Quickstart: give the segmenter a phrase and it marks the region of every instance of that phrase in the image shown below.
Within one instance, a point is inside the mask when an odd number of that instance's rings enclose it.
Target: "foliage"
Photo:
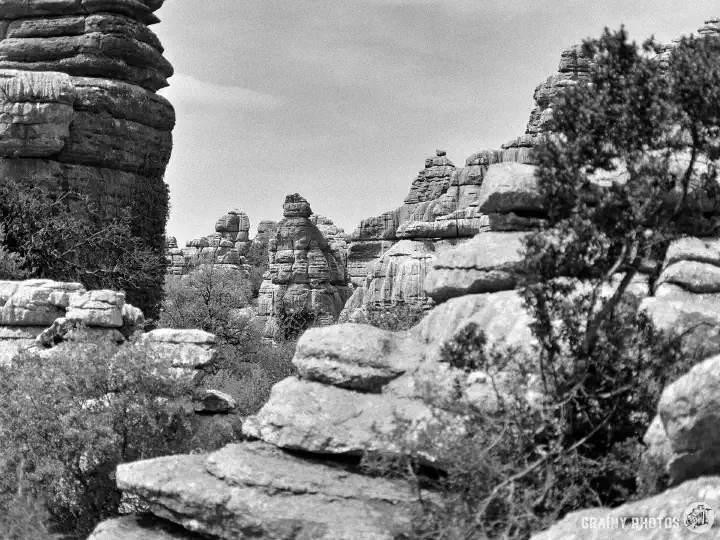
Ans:
[[[4,226],[0,223],[0,280],[19,280],[24,279],[28,276],[27,272],[22,269],[23,260],[19,254],[10,252],[3,246],[5,239]]]
[[[98,207],[90,198],[70,191],[52,193],[36,185],[28,186],[4,177],[0,190],[0,224],[3,230],[3,251],[14,254],[13,278],[43,278],[80,282],[89,289],[112,289],[125,291],[129,302],[141,308],[147,316],[153,316],[162,292],[155,289],[163,282],[166,265],[162,249],[148,244],[136,233],[132,214],[128,209],[117,219],[105,219]]]
[[[391,306],[384,306],[377,308],[370,306],[366,308],[367,323],[378,328],[391,331],[401,331],[408,330],[418,324],[428,312],[427,306],[412,304],[398,303]]]
[[[242,341],[247,320],[237,312],[243,308],[247,307],[251,296],[251,286],[237,270],[216,264],[214,255],[204,255],[189,263],[186,268],[188,274],[181,276],[168,276],[166,280],[165,296],[159,321],[160,327],[177,328],[196,328],[215,334],[226,343],[238,344]]]
[[[118,464],[187,450],[186,412],[179,397],[190,392],[186,386],[172,378],[168,367],[158,362],[151,351],[137,344],[128,344],[118,348],[107,340],[62,346],[42,355],[23,354],[15,358],[12,365],[0,367],[0,447],[4,448],[0,468],[0,515],[18,515],[18,508],[30,501],[43,501],[49,517],[47,524],[52,532],[71,538],[85,538],[100,520],[117,515],[121,497],[113,476]]]
[[[273,316],[279,328],[277,335],[280,342],[297,341],[302,334],[314,324],[318,317],[318,313],[306,306],[296,309],[287,309],[282,301],[274,308]]]
[[[538,349],[524,351],[488,345],[485,335],[471,325],[446,345],[446,351],[462,351],[477,362],[473,366],[491,378],[490,394],[480,403],[466,400],[458,387],[457,394],[445,397],[430,386],[423,390],[424,400],[435,407],[437,422],[448,412],[464,420],[465,433],[452,436],[452,431],[442,434],[446,469],[440,477],[424,474],[418,449],[409,439],[410,423],[396,417],[396,431],[389,436],[400,456],[390,459],[368,454],[363,464],[371,473],[403,477],[413,484],[421,503],[412,521],[412,534],[396,537],[400,540],[449,540],[485,538],[526,539],[571,511],[593,506],[615,506],[640,493],[637,475],[643,464],[641,439],[648,427],[662,389],[694,362],[681,351],[680,339],[665,337],[654,329],[646,317],[624,308],[599,340],[601,352],[594,356],[596,378],[603,377],[607,393],[583,395],[583,384],[592,392],[593,385],[578,379],[569,358],[566,371],[545,385],[528,383],[538,371]],[[439,500],[421,494],[427,487],[440,492]],[[544,389],[541,399],[534,391]],[[583,404],[581,412],[573,403]]]
[[[250,245],[246,258],[247,263],[250,267],[252,286],[253,284],[253,298],[258,296],[265,272],[269,269],[269,264],[268,245],[262,242],[257,241],[253,241]]]
[[[441,393],[428,391],[427,401],[466,420],[465,434],[442,441],[449,445],[447,475],[434,482],[419,476],[419,456],[414,448],[403,446],[409,426],[400,421],[391,441],[401,448],[399,461],[383,469],[401,473],[419,487],[430,484],[443,490],[440,501],[423,500],[423,509],[413,522],[413,539],[528,538],[569,512],[592,506],[616,506],[648,491],[638,482],[642,449],[640,441],[650,424],[662,389],[700,359],[683,347],[683,336],[661,334],[644,313],[639,312],[635,285],[648,260],[663,258],[669,242],[685,234],[709,233],[717,228],[713,216],[717,168],[713,160],[720,156],[720,40],[684,38],[663,65],[652,54],[660,51],[649,41],[641,49],[629,41],[624,29],[584,44],[584,53],[595,60],[586,82],[580,81],[559,94],[552,106],[551,134],[537,150],[537,178],[549,217],[547,226],[525,237],[523,299],[534,321],[531,328],[538,344],[524,354],[492,348],[477,327],[468,326],[443,346],[441,357],[457,369],[482,371],[491,378],[496,408],[462,399],[462,391],[448,401],[438,397]],[[519,384],[507,386],[507,372],[535,374],[536,393]]]
[[[440,352],[440,361],[447,362],[453,367],[469,372],[479,370],[486,363],[485,348],[487,341],[485,334],[475,322],[466,325],[455,335],[453,340],[447,341],[442,344]]]

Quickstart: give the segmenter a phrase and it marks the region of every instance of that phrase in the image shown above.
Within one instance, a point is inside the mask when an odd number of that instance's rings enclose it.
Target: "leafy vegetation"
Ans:
[[[428,312],[427,306],[421,306],[414,304],[398,303],[391,306],[387,306],[377,307],[369,306],[366,310],[367,323],[378,328],[391,331],[401,331],[408,330],[418,324]]]
[[[168,276],[166,294],[159,323],[161,327],[178,328],[198,328],[218,336],[221,343],[221,360],[207,372],[199,385],[203,388],[211,388],[230,394],[238,404],[237,415],[244,416],[256,413],[269,398],[272,385],[296,372],[291,360],[294,354],[296,341],[305,329],[314,321],[315,315],[307,310],[279,314],[276,318],[279,326],[277,337],[283,338],[276,344],[263,340],[264,321],[260,327],[249,306],[253,290],[252,275],[245,276],[235,269],[225,268],[215,263],[214,256],[202,256],[190,262],[185,276]]]
[[[571,511],[592,506],[615,506],[664,486],[662,480],[648,486],[639,482],[643,436],[649,426],[663,387],[699,360],[683,347],[682,336],[664,336],[638,308],[638,290],[653,284],[656,274],[640,278],[650,260],[663,258],[669,242],[686,234],[705,234],[717,230],[714,217],[717,174],[716,158],[720,157],[720,40],[684,38],[663,65],[653,55],[662,51],[650,41],[638,48],[622,29],[584,43],[584,54],[595,61],[588,80],[565,89],[552,104],[551,132],[536,151],[537,177],[549,217],[547,226],[524,239],[524,282],[520,292],[534,320],[532,330],[538,346],[525,352],[489,346],[480,328],[469,326],[443,347],[442,357],[457,369],[482,371],[491,377],[495,410],[461,399],[461,393],[445,401],[429,390],[427,400],[466,419],[465,434],[447,442],[451,448],[447,474],[435,483],[420,476],[416,449],[405,447],[400,460],[389,466],[380,462],[379,472],[400,472],[416,485],[431,484],[445,493],[439,504],[426,501],[415,520],[412,538],[424,540],[486,538],[526,539]],[[408,425],[400,421],[392,441],[402,446]],[[509,372],[517,374],[515,386],[499,383]],[[533,374],[537,383],[533,393],[524,384]]]
[[[188,385],[173,378],[168,366],[158,361],[153,352],[140,345],[129,344],[119,348],[109,341],[72,342],[48,355],[26,354],[16,357],[11,366],[0,366],[0,446],[4,449],[0,467],[0,530],[16,530],[19,538],[46,531],[67,538],[85,538],[100,520],[117,515],[122,499],[114,478],[116,466],[121,463],[186,451],[190,439],[188,431],[188,411],[181,397],[189,395]]]
[[[107,219],[102,215],[98,206],[90,198],[71,191],[52,193],[37,185],[26,185],[9,178],[4,178],[0,188],[0,233],[3,252],[12,255],[12,259],[3,259],[0,272],[8,279],[45,278],[66,281],[78,281],[90,289],[113,289],[126,291],[128,302],[141,308],[148,317],[155,317],[161,296],[166,264],[161,246],[149,244],[137,233],[135,219],[130,208],[126,209],[118,219]]]

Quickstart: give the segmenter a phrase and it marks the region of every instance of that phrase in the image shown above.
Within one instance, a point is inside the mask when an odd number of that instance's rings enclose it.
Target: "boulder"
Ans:
[[[415,327],[409,331],[393,333],[364,325],[346,324],[307,330],[299,340],[293,362],[298,369],[298,377],[290,377],[273,386],[269,400],[257,414],[246,419],[243,428],[244,434],[284,448],[324,454],[360,455],[369,450],[390,453],[399,451],[390,439],[399,419],[408,421],[409,429],[406,434],[408,444],[421,444],[418,451],[425,461],[435,467],[443,468],[443,453],[448,436],[463,431],[463,421],[447,411],[459,400],[466,400],[485,410],[492,411],[497,404],[495,390],[489,378],[451,366],[443,359],[443,345],[469,324],[475,324],[487,333],[489,346],[532,346],[533,342],[529,327],[530,320],[514,290],[493,294],[471,295],[451,300],[433,310]],[[534,391],[535,380],[521,380],[511,372],[501,382],[502,388],[528,386],[528,392]],[[429,428],[433,434],[419,443],[415,439],[417,433]],[[427,393],[427,384],[434,388],[432,396]]]
[[[139,497],[156,516],[177,523],[189,531],[225,540],[252,537],[286,540],[305,538],[317,540],[354,540],[362,538],[377,540],[392,540],[393,534],[409,530],[414,495],[405,483],[383,479],[373,479],[313,460],[292,456],[265,444],[230,445],[210,455],[172,456],[120,465],[117,472],[118,487],[125,492]]]
[[[38,326],[45,327],[51,325],[56,319],[65,315],[65,309],[69,306],[72,299],[86,292],[80,283],[65,283],[48,280],[28,280],[26,281],[0,281],[0,325],[17,326]]]
[[[477,206],[481,212],[489,214],[494,213],[542,213],[544,209],[543,199],[539,191],[534,166],[517,163],[499,163],[488,167],[478,198]]]
[[[139,516],[131,515],[108,520],[99,524],[87,540],[202,540],[203,537],[194,534],[171,522],[157,518],[151,515],[145,515]]]
[[[153,13],[162,6],[163,0],[1,0],[0,5],[0,176],[43,187],[52,192],[76,190],[90,198],[100,211],[99,228],[109,220],[121,216],[125,207],[140,208],[132,217],[132,229],[143,231],[143,238],[155,238],[164,231],[147,229],[152,226],[163,228],[159,222],[149,225],[147,217],[167,214],[167,191],[162,178],[170,156],[175,115],[172,105],[155,91],[168,85],[167,79],[173,74],[172,65],[164,58],[161,42],[147,26],[160,21]],[[12,317],[33,324],[39,321],[17,313]]]
[[[109,290],[94,290],[81,295],[77,295],[72,298],[68,309],[65,315],[65,319],[81,322],[88,326],[118,328],[123,326],[122,308],[125,302],[125,294]]]
[[[691,520],[686,521],[686,517],[697,507],[692,503],[701,502],[714,510],[720,503],[720,477],[711,476],[689,481],[652,497],[625,504],[613,509],[595,508],[570,513],[547,530],[532,536],[531,540],[662,540],[689,539],[702,536],[690,530],[685,523],[692,524]],[[717,522],[706,538],[717,538]]]
[[[649,447],[648,451],[657,463],[664,466],[672,484],[677,484],[687,480],[704,476],[716,475],[720,473],[720,460],[717,453],[720,448],[720,434],[714,428],[720,420],[720,356],[713,356],[696,365],[686,374],[665,388],[658,405],[658,415],[644,440]]]
[[[293,362],[297,368],[300,377],[306,380],[364,392],[379,392],[387,383],[403,374],[412,362],[407,348],[400,347],[399,341],[394,333],[364,325],[343,324],[331,326],[325,332],[313,332],[298,343]]]
[[[268,242],[269,269],[261,286],[258,301],[260,315],[270,316],[263,335],[268,340],[280,339],[284,322],[289,316],[302,318],[311,313],[316,325],[330,325],[337,321],[343,306],[352,293],[341,252],[333,248],[311,217],[313,213],[308,202],[298,194],[287,195],[283,208],[284,219],[280,221],[275,237]]]
[[[425,293],[437,303],[441,303],[451,298],[471,294],[501,291],[513,289],[518,284],[518,273],[522,260],[520,253],[524,233],[511,232],[505,233],[484,232],[477,235],[471,240],[443,253],[434,263],[424,282]]]

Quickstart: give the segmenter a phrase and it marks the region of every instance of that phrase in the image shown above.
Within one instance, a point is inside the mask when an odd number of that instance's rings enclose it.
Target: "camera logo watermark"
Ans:
[[[709,531],[713,524],[715,518],[713,509],[705,503],[698,501],[699,502],[694,502],[687,506],[683,514],[683,523],[691,532],[699,534]]]
[[[618,516],[586,517],[581,518],[581,528],[586,529],[632,529],[636,530],[657,529],[674,529],[684,527],[696,534],[701,534],[709,531],[714,524],[715,516],[713,508],[701,500],[690,504],[686,507],[681,517],[671,517],[667,516],[653,517],[646,516],[642,517],[622,517]]]

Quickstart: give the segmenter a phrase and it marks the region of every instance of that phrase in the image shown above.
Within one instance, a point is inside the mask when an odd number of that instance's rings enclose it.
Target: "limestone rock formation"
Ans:
[[[706,356],[720,352],[720,276],[718,272],[720,268],[720,242],[715,238],[699,238],[687,237],[675,241],[668,249],[663,267],[654,289],[652,297],[645,300],[642,307],[648,313],[655,324],[662,330],[684,335],[684,345],[686,349],[702,356]]]
[[[423,284],[439,254],[451,250],[455,242],[447,240],[435,241],[425,240],[401,240],[386,251],[368,268],[366,277],[347,302],[340,317],[341,322],[363,322],[369,309],[376,309],[399,304],[409,304],[430,309],[432,303],[424,291]]]
[[[690,539],[703,536],[692,531],[685,526],[684,513],[690,504],[697,501],[705,503],[710,508],[717,508],[720,503],[720,477],[710,476],[688,482],[647,499],[625,504],[613,509],[604,509],[594,508],[571,513],[548,530],[532,536],[531,540],[663,540]],[[704,536],[708,538],[717,538],[717,521],[715,527]]]
[[[218,341],[215,335],[201,330],[193,329],[185,330],[164,328],[151,331],[140,336],[138,342],[157,357],[167,364],[172,374],[180,379],[192,380],[198,370],[209,366],[216,362],[219,356]]]
[[[720,460],[717,456],[720,443],[720,436],[713,427],[720,416],[720,411],[718,399],[720,395],[720,379],[718,375],[720,364],[720,356],[714,356],[705,360],[691,369],[688,373],[667,387],[663,392],[658,407],[658,415],[645,438],[650,458],[669,474],[671,484],[678,484],[687,480],[704,476],[716,475],[720,473]]]
[[[279,338],[286,317],[305,317],[305,313],[314,320],[314,324],[319,326],[333,324],[338,318],[344,304],[351,293],[345,268],[340,257],[332,249],[326,238],[311,218],[313,214],[309,204],[303,197],[296,194],[287,196],[283,208],[284,219],[279,222],[276,237],[269,242],[269,269],[261,287],[258,302],[258,315],[269,317],[264,334],[267,339]]]
[[[167,190],[163,175],[171,153],[175,112],[170,102],[154,92],[167,85],[173,69],[163,55],[162,45],[148,26],[160,21],[153,13],[162,6],[164,0],[60,0],[46,1],[4,0],[0,6],[0,176],[38,185],[56,192],[74,190],[90,197],[97,205],[105,219],[119,217],[128,206],[132,212],[133,227],[149,246],[161,251],[168,205]],[[132,301],[143,301],[141,291]]]
[[[523,234],[542,225],[546,218],[528,154],[552,113],[548,106],[553,94],[585,77],[588,61],[574,47],[563,53],[559,73],[538,88],[527,134],[503,149],[478,152],[458,170],[440,150],[417,179],[403,207],[367,221],[352,235],[348,251],[349,278],[360,286],[350,303],[361,309],[366,298],[379,303],[407,300],[435,303],[425,318],[409,331],[391,332],[361,324],[343,324],[311,329],[300,338],[293,361],[298,373],[273,386],[269,401],[243,424],[243,434],[260,441],[227,447],[210,455],[176,456],[122,465],[117,474],[119,488],[145,502],[156,517],[182,526],[186,531],[225,539],[255,536],[259,538],[389,539],[407,532],[413,500],[403,484],[362,476],[348,463],[370,450],[393,456],[402,450],[388,435],[407,420],[403,443],[416,449],[424,464],[443,470],[447,436],[464,432],[462,418],[443,404],[465,402],[491,415],[499,404],[496,392],[504,396],[510,387],[525,393],[532,408],[542,399],[540,378],[534,371],[532,321],[516,289],[518,250]],[[670,473],[676,485],[660,495],[612,509],[591,509],[571,514],[532,540],[596,538],[688,538],[693,535],[681,521],[688,503],[700,500],[716,508],[719,503],[720,479],[717,475],[718,357],[712,357],[666,388],[647,436],[648,456]],[[688,237],[671,245],[658,280],[638,275],[628,291],[659,325],[681,331],[696,321],[709,323],[693,344],[714,347],[713,334],[719,326],[716,301],[720,249],[714,239]],[[260,304],[268,315],[301,309],[337,286],[329,242],[304,198],[291,195],[284,206],[285,216],[269,245],[270,269],[261,291]],[[528,354],[522,375],[509,370],[496,374],[460,369],[448,359],[445,345],[471,328],[484,332],[488,347],[508,345]],[[589,529],[582,520],[663,518],[663,527]],[[423,283],[430,300],[418,293],[418,276],[432,263]],[[600,293],[611,295],[622,275]],[[450,241],[446,235],[455,231],[459,236]],[[427,437],[416,437],[428,427]]]
[[[485,232],[477,235],[469,241],[445,253],[435,261],[432,271],[428,273],[424,283],[426,294],[436,302],[441,303],[450,298],[469,294],[493,292],[513,289],[517,284],[518,266],[522,260],[520,255],[521,241],[524,233],[514,232]]]
[[[86,291],[80,283],[66,283],[47,280],[30,280],[26,281],[0,281],[0,364],[9,364],[16,355],[26,349],[44,355],[60,353],[77,341],[107,340],[118,345],[126,343],[129,338],[138,343],[158,362],[169,368],[172,376],[188,381],[193,379],[198,370],[217,362],[219,355],[217,338],[212,334],[198,330],[159,329],[143,334],[144,318],[140,309],[125,303],[125,293],[107,290]]]
[[[434,382],[450,397],[455,388],[464,388],[464,397],[483,407],[491,407],[493,394],[489,382],[442,363],[441,346],[469,324],[476,324],[485,331],[491,344],[527,345],[532,343],[528,318],[515,291],[473,295],[451,300],[435,309],[413,329],[406,332],[394,333],[363,325],[345,324],[309,330],[300,339],[293,362],[298,369],[298,377],[290,377],[274,386],[269,401],[258,414],[247,419],[243,427],[244,433],[281,447],[324,454],[359,455],[368,450],[395,452],[381,434],[389,434],[395,426],[395,415],[414,423],[416,429],[437,421],[434,411],[443,419],[445,413],[428,403],[428,396],[423,393],[424,384]],[[442,434],[429,442],[423,451],[428,461],[438,466],[442,459]],[[449,419],[443,429],[458,429],[458,421]]]
[[[247,444],[231,445],[208,456],[196,455],[166,457],[119,466],[117,476],[119,488],[138,497],[148,504],[154,514],[182,526],[189,531],[227,540],[250,537],[284,540],[303,538],[318,540],[392,540],[392,529],[407,530],[409,525],[409,511],[414,499],[410,489],[403,482],[369,478],[311,460],[292,456],[268,445]]]
[[[433,263],[437,252],[445,251],[448,245],[460,245],[477,234],[489,231],[526,231],[536,229],[544,222],[543,202],[538,192],[534,166],[515,162],[515,157],[500,150],[482,150],[468,157],[465,167],[457,168],[448,160],[443,151],[438,151],[436,157],[426,160],[426,167],[412,184],[410,193],[402,206],[379,217],[362,221],[359,228],[351,235],[352,242],[348,249],[348,266],[352,282],[359,288],[346,309],[344,320],[361,319],[362,315],[354,311],[369,303],[377,303],[380,298],[376,291],[414,290],[412,273],[408,285],[402,284],[403,276],[397,277],[395,272],[388,273],[388,260],[398,260],[396,253],[388,251],[397,243],[399,252],[424,253],[423,258]],[[420,287],[419,292],[410,295],[410,303],[421,305],[430,302]],[[385,294],[385,300],[389,305],[397,301],[397,295]]]
[[[556,95],[564,89],[588,78],[592,60],[585,56],[580,45],[575,45],[562,51],[557,73],[553,75],[536,87],[533,97],[534,105],[527,126],[525,134],[507,143],[502,146],[502,161],[526,164],[532,164],[531,150],[537,145],[540,136],[547,132],[547,125],[552,117],[552,111],[551,104]]]

